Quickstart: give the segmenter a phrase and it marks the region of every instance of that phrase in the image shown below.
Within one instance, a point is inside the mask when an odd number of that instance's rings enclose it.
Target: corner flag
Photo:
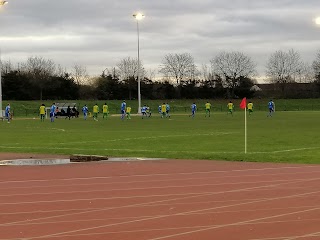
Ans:
[[[240,104],[240,108],[245,110],[244,112],[245,116],[245,155],[247,152],[247,122],[246,111],[247,106],[246,101],[246,97],[244,97],[241,102]]]
[[[241,110],[242,109],[246,109],[246,97],[244,97],[241,102],[240,105]]]

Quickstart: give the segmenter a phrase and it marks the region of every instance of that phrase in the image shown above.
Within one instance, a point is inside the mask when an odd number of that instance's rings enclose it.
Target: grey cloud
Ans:
[[[137,46],[136,23],[132,16],[134,12],[140,10],[145,13],[146,18],[140,22],[141,38],[141,56],[145,66],[157,68],[165,54],[173,52],[190,52],[199,64],[206,63],[219,52],[225,50],[237,50],[245,52],[257,62],[260,74],[264,74],[264,67],[268,57],[275,50],[293,48],[300,52],[306,61],[311,62],[320,46],[319,36],[320,28],[312,24],[312,19],[319,14],[320,4],[318,0],[235,0],[231,1],[211,0],[164,0],[160,1],[152,0],[55,0],[7,0],[11,2],[0,10],[0,41],[3,54],[3,58],[16,62],[24,61],[29,56],[39,55],[49,58],[69,68],[76,62],[86,66],[91,74],[100,74],[103,69],[108,66],[115,66],[120,59],[128,56],[135,57],[137,53]]]

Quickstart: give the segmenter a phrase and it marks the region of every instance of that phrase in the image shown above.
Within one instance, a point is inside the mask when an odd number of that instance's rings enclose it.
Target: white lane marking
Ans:
[[[95,190],[69,191],[47,192],[36,192],[22,193],[8,194],[4,194],[0,195],[0,197],[4,197],[23,196],[46,195],[65,194],[86,193],[96,193],[103,192],[122,191],[143,190],[160,189],[181,188],[198,187],[219,186],[233,185],[252,184],[268,183],[273,182],[271,183],[280,182],[290,182],[293,180],[271,180],[267,181],[253,181],[255,182],[249,181],[245,182],[225,183],[201,184],[179,185],[171,185],[161,186],[155,187],[157,186],[147,187],[141,187],[123,188],[105,189]],[[294,179],[297,180],[307,180],[304,178],[302,179]]]
[[[222,206],[190,211],[182,212],[174,214],[170,214],[164,215],[160,217],[153,217],[117,223],[100,225],[98,226],[80,229],[67,231],[41,236],[29,238],[25,238],[24,240],[35,239],[56,236],[65,234],[97,229],[113,226],[126,224],[130,223],[139,222],[157,219],[175,216],[180,216],[189,213],[197,213],[204,212],[210,210],[219,209],[238,206],[246,205],[250,204],[275,200],[285,199],[310,195],[320,193],[320,190],[315,192],[311,192],[300,194],[286,196],[282,197],[272,198],[267,200],[263,200],[248,202],[240,203],[229,205]],[[203,194],[195,196],[181,198],[166,200],[162,200],[153,202],[136,204],[119,207],[120,208],[134,207],[139,206],[143,206],[147,204],[154,203],[158,202],[158,203],[171,201],[185,199],[189,199],[198,197],[203,196],[209,196],[214,194]],[[239,192],[251,189],[255,189],[268,188],[281,185],[298,183],[303,181],[294,181],[289,183],[274,184],[256,187],[241,189],[229,191],[225,191],[222,193]],[[51,219],[57,217],[61,217],[73,215],[77,215],[87,213],[98,212],[96,211],[84,211],[84,212],[73,214],[66,214],[58,216],[54,216],[42,218],[34,219],[29,219],[28,222],[39,220]],[[3,224],[0,224],[0,226],[9,226],[13,224],[19,223],[27,221],[18,221],[16,222],[7,223]],[[110,208],[105,210],[113,209],[117,209],[115,208]]]
[[[319,236],[320,232],[317,232],[308,234],[305,235],[297,236],[286,238],[283,240],[291,240],[304,238],[308,237],[312,237]]]
[[[237,226],[242,225],[246,223],[254,223],[258,221],[276,218],[293,215],[301,213],[304,213],[313,211],[320,210],[320,207],[316,207],[318,208],[315,208],[299,211],[282,214],[274,215],[266,217],[259,218],[243,221],[227,224],[200,229],[191,231],[168,235],[160,237],[146,239],[149,240],[155,240],[166,239],[179,236],[187,235],[200,232],[216,229],[232,226]],[[29,238],[32,239],[34,238]]]
[[[302,169],[319,168],[320,170],[320,165],[301,165],[303,166],[299,166],[277,167],[260,168],[244,169],[222,170],[205,171],[191,172],[164,173],[144,174],[127,175],[111,176],[84,177],[72,178],[50,179],[34,179],[16,180],[4,181],[0,181],[0,184],[17,183],[41,182],[63,181],[85,180],[98,179],[122,178],[141,177],[148,177],[163,176],[167,176],[186,175],[203,174],[216,173],[223,173],[244,172],[256,171],[277,170],[298,169]],[[282,173],[285,174],[287,173]]]
[[[306,174],[306,172],[291,172],[289,173],[285,173],[263,174],[256,174],[229,176],[223,176],[207,177],[181,178],[166,179],[148,180],[148,183],[167,182],[189,181],[190,180],[202,180],[217,179],[224,178],[222,179],[236,178],[240,178],[253,177],[260,176],[258,177],[269,176],[275,176],[279,175],[283,177],[286,175],[291,175]],[[0,187],[0,190],[25,189],[45,188],[58,187],[65,187],[86,186],[107,185],[122,184],[126,185],[127,184],[140,183],[144,183],[147,181],[143,180],[138,180],[140,181],[126,181],[110,182],[106,182],[86,183],[72,184],[68,183],[68,185],[64,184],[48,185],[34,185],[19,187]],[[315,173],[319,173],[320,171],[308,171],[307,174]]]

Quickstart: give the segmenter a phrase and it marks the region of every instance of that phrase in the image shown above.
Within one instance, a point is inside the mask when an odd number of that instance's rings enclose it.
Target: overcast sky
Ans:
[[[316,51],[320,49],[320,26],[315,25],[314,20],[320,13],[320,0],[175,0],[6,0],[10,3],[0,9],[0,44],[3,60],[9,60],[14,63],[22,62],[31,56],[40,56],[51,59],[65,67],[69,72],[74,64],[80,64],[86,66],[90,75],[99,75],[107,67],[115,66],[123,57],[137,57],[137,39],[136,22],[132,16],[133,12],[142,11],[146,17],[139,23],[140,29],[140,41],[141,59],[146,69],[158,69],[164,55],[171,53],[181,53],[188,52],[195,58],[195,62],[199,65],[206,63],[221,51],[240,51],[250,56],[256,62],[260,76],[264,76],[266,62],[270,54],[277,50],[286,50],[293,48],[301,53],[304,60],[311,63],[315,58]]]

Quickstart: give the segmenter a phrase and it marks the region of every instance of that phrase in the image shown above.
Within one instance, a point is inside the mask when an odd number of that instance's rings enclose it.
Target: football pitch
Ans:
[[[194,119],[185,114],[172,115],[171,118],[161,119],[157,113],[150,118],[142,120],[140,116],[133,116],[131,120],[121,120],[119,115],[110,116],[107,120],[103,120],[100,113],[99,121],[95,121],[91,118],[85,121],[81,116],[77,119],[66,120],[58,117],[53,124],[48,118],[44,123],[37,119],[15,119],[8,125],[6,121],[0,122],[1,128],[0,152],[7,152],[43,153],[60,154],[86,154],[103,155],[117,157],[151,157],[177,159],[205,159],[243,161],[309,163],[320,163],[320,143],[319,126],[320,112],[316,111],[286,112],[276,112],[272,118],[267,118],[267,112],[254,112],[252,116],[247,116],[248,139],[247,155],[244,152],[244,112],[236,111],[233,116],[221,112],[212,114],[210,118],[205,118],[204,112],[198,113]]]

